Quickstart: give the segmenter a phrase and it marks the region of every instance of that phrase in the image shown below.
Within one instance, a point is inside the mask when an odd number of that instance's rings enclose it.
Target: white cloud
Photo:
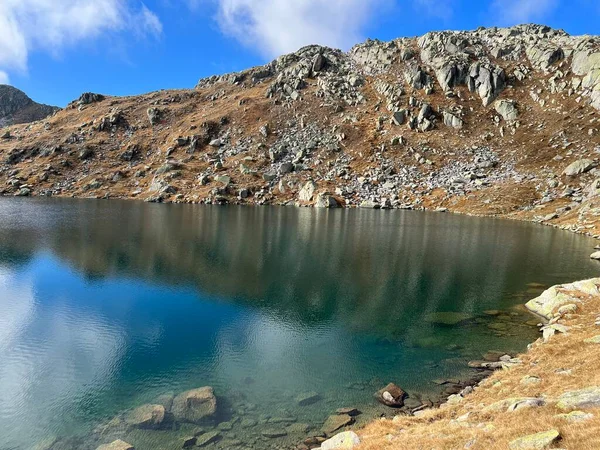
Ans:
[[[64,48],[73,46],[82,41],[97,38],[108,33],[117,33],[130,30],[137,36],[154,35],[162,33],[162,25],[158,17],[142,3],[132,4],[133,0],[1,0],[0,17],[0,70],[26,71],[29,53],[33,50],[40,50],[54,54],[60,53]]]
[[[7,73],[3,71],[0,71],[0,84],[9,84],[9,77]]]
[[[498,14],[503,23],[507,25],[521,24],[543,19],[549,14],[558,6],[559,0],[495,0],[492,4],[492,8],[495,14]]]
[[[294,51],[306,44],[319,44],[346,49],[363,39],[362,33],[379,6],[381,6],[384,0],[218,0],[218,19],[221,30],[249,47],[256,47],[264,56],[272,57]]]

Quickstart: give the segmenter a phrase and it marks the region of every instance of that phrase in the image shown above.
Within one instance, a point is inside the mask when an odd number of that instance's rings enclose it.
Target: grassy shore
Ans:
[[[482,449],[489,450],[550,448],[576,450],[600,450],[600,314],[600,295],[589,295],[581,291],[562,292],[571,297],[573,306],[558,308],[551,322],[559,330],[552,336],[538,339],[527,352],[519,356],[520,364],[497,371],[464,396],[454,396],[440,408],[426,411],[416,416],[397,416],[393,420],[381,419],[369,425],[359,433],[361,441],[360,450],[406,449]],[[567,393],[587,388],[595,388],[596,401],[565,406],[560,397]],[[535,438],[519,439],[543,432],[551,433],[537,436],[540,442],[534,444]]]

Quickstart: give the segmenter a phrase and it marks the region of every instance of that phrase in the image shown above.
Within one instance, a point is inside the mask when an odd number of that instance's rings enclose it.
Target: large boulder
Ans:
[[[171,411],[175,419],[179,421],[199,424],[204,422],[216,413],[217,403],[212,387],[206,386],[181,393],[174,398]]]
[[[562,395],[559,398],[556,406],[560,409],[565,410],[572,410],[590,408],[600,408],[600,386],[592,386],[579,390],[566,392]]]
[[[159,428],[165,419],[165,406],[158,404],[147,404],[137,408],[125,415],[125,422],[129,425],[136,428]]]
[[[329,439],[325,441],[321,444],[321,450],[343,450],[352,449],[356,447],[360,444],[360,440],[358,436],[355,432],[351,431],[346,431],[340,433]]]
[[[518,111],[516,106],[516,102],[512,100],[497,100],[494,105],[496,112],[502,116],[504,120],[508,121],[512,121],[518,119]]]
[[[387,406],[397,408],[401,408],[404,404],[404,400],[407,396],[407,393],[399,387],[393,383],[389,383],[388,385],[375,393],[376,399],[381,403]]]
[[[314,203],[314,207],[321,208],[337,208],[340,206],[338,202],[334,197],[327,193],[319,193]]]
[[[564,169],[563,174],[567,176],[574,176],[590,171],[594,166],[594,161],[587,159],[581,159],[572,163]]]
[[[299,200],[304,202],[308,202],[312,201],[317,185],[311,180],[306,183],[302,188],[299,193]]]
[[[560,440],[560,433],[556,429],[525,436],[514,440],[509,443],[509,448],[512,450],[542,450],[550,448],[554,443]]]

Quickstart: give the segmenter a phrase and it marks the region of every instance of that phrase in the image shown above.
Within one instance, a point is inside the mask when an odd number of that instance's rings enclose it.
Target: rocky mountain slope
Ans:
[[[52,114],[60,108],[42,104],[36,103],[23,92],[18,89],[8,85],[0,85],[0,127],[8,126],[14,124],[21,124],[41,120]]]
[[[0,140],[0,190],[5,195],[37,195],[136,198],[148,201],[175,202],[313,205],[322,207],[355,206],[382,208],[436,209],[537,220],[597,235],[596,219],[600,214],[600,169],[596,169],[600,155],[600,37],[571,35],[536,24],[507,28],[483,28],[468,32],[431,32],[419,38],[402,38],[390,42],[368,41],[346,52],[313,45],[254,69],[200,80],[195,89],[157,92],[135,97],[118,98],[88,93],[45,121],[5,129]]]

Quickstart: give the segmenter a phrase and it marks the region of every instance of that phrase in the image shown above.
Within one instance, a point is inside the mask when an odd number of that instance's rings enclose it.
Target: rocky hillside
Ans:
[[[50,118],[32,125],[7,127],[0,142],[0,191],[6,195],[38,195],[135,198],[159,202],[178,202],[311,205],[323,207],[426,208],[537,220],[599,235],[595,220],[600,214],[600,98],[600,37],[572,35],[543,26],[526,25],[503,29],[491,28],[467,32],[431,32],[419,38],[402,38],[390,42],[368,41],[346,52],[318,46],[308,46],[259,68],[200,80],[195,89],[157,92],[135,97],[119,98],[87,93]]]
[[[22,124],[40,120],[45,118],[57,111],[59,108],[47,105],[36,103],[23,92],[18,89],[8,85],[0,85],[0,127],[8,126],[14,124]]]

